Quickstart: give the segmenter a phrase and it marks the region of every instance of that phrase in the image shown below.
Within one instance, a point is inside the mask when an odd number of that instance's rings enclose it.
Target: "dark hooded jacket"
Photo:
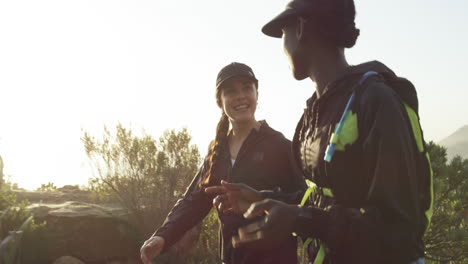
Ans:
[[[424,248],[422,238],[430,220],[432,203],[432,177],[429,160],[426,154],[418,117],[418,102],[414,86],[407,80],[396,76],[391,70],[379,62],[374,61],[349,68],[326,87],[319,99],[315,93],[307,102],[307,107],[297,127],[293,141],[293,155],[306,178],[320,187],[301,210],[295,226],[295,233],[303,237],[311,237],[317,239],[325,245],[326,253],[324,263],[396,263],[407,264],[423,256]],[[324,160],[325,153],[338,122],[353,91],[356,96],[339,137],[338,145],[330,164]],[[368,71],[374,71],[379,74],[368,78],[362,85],[357,85],[362,76]],[[313,260],[319,248],[312,242],[308,250]],[[289,197],[291,202],[299,203],[302,197],[303,191]],[[331,189],[332,197],[324,195],[323,188]],[[283,196],[277,193],[276,198]]]
[[[295,192],[303,186],[303,178],[298,172],[294,172],[291,160],[291,142],[280,133],[271,128],[263,120],[259,131],[253,129],[242,145],[234,165],[231,165],[230,155],[228,151],[222,154],[221,160],[213,173],[220,175],[221,179],[236,183],[244,183],[258,190],[280,190],[284,192]],[[206,194],[198,185],[205,172],[206,162],[204,163],[195,177],[182,198],[176,204],[168,215],[164,223],[154,234],[165,239],[165,251],[182,237],[184,233],[200,222],[209,212],[212,207],[213,196]],[[296,239],[292,237],[281,245],[279,249],[274,249],[265,251],[248,249],[236,249],[232,247],[231,239],[233,235],[237,235],[238,228],[248,223],[242,216],[224,215],[218,212],[220,223],[220,256],[225,264],[264,264],[297,263],[297,254]]]

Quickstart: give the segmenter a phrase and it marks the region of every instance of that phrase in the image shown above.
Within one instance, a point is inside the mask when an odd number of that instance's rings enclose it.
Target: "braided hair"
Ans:
[[[220,178],[214,173],[214,169],[222,154],[228,147],[228,143],[229,119],[225,112],[223,111],[220,119],[217,125],[216,130],[216,135],[214,141],[211,142],[207,156],[204,161],[207,162],[207,167],[200,183],[200,187],[216,185],[220,185]],[[222,89],[216,89],[216,101],[218,106],[222,109],[221,94]]]

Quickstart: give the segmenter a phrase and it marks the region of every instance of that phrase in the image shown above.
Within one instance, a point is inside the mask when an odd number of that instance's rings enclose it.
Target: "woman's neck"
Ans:
[[[232,127],[232,129],[228,140],[231,159],[237,159],[237,156],[243,143],[253,129],[254,129],[258,130],[261,126],[260,122],[257,121],[253,119],[250,121],[237,123],[239,122],[233,122],[231,123]]]
[[[254,119],[253,120],[246,122],[232,122],[231,125],[232,125],[231,136],[234,139],[238,140],[242,140],[246,138],[250,133],[252,129],[254,129],[258,130],[261,126],[260,122],[259,122]]]
[[[335,80],[338,76],[340,74],[349,66],[343,53],[340,52],[339,54],[327,56],[325,55],[319,63],[315,62],[314,65],[319,65],[319,67],[314,68],[310,67],[308,71],[309,78],[316,83],[316,93],[318,99],[324,93],[325,89],[329,83]]]

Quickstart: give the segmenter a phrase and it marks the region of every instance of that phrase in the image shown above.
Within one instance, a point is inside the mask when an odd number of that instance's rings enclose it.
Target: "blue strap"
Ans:
[[[378,75],[378,73],[374,71],[369,71],[365,73],[361,78],[359,82],[359,85],[362,85],[367,78],[374,75]]]
[[[340,133],[342,129],[344,122],[345,119],[351,107],[354,102],[355,96],[355,91],[353,91],[346,105],[345,109],[337,126],[335,130],[333,135],[335,135],[339,136]],[[333,155],[334,155],[336,143],[335,142],[331,142],[327,147],[325,154],[324,160],[327,162],[331,162]],[[364,74],[361,78],[357,84],[362,85],[368,77],[375,75],[379,74],[378,73],[374,71],[369,71]]]

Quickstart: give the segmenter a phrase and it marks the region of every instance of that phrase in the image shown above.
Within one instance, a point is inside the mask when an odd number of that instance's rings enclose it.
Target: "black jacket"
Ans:
[[[222,161],[215,169],[215,173],[220,175],[222,179],[236,183],[244,183],[258,190],[267,190],[280,189],[284,192],[296,192],[304,182],[302,176],[294,172],[290,159],[291,143],[281,134],[270,127],[263,121],[259,131],[253,129],[242,145],[234,165],[232,167],[229,152],[223,154]],[[212,206],[213,196],[207,195],[199,186],[199,181],[205,170],[205,163],[199,171],[188,188],[182,199],[178,201],[167,217],[163,225],[153,234],[165,238],[165,249],[167,249],[182,237],[184,233],[201,221],[209,212]],[[263,251],[248,249],[233,249],[231,241],[232,236],[237,233],[238,228],[246,224],[246,220],[241,216],[232,216],[224,215],[218,212],[221,225],[220,232],[220,256],[226,264],[252,264],[297,263],[296,250],[296,240],[292,237],[281,245],[279,249]]]
[[[324,263],[397,263],[406,264],[424,255],[424,248],[422,238],[430,217],[430,210],[432,203],[432,182],[430,164],[425,152],[425,148],[417,114],[418,110],[418,102],[415,89],[407,79],[399,78],[383,64],[375,61],[349,68],[326,87],[320,98],[315,95],[307,101],[307,107],[297,127],[293,142],[293,155],[306,178],[316,183],[319,187],[332,189],[333,199],[318,192],[310,197],[308,204],[302,208],[294,230],[300,236],[318,238],[326,245],[326,255]],[[325,152],[335,128],[353,91],[356,91],[356,98],[351,108],[352,114],[347,118],[341,136],[340,149],[336,150],[331,163],[324,161]],[[361,86],[356,86],[361,77],[368,71],[375,71],[379,75],[368,78]],[[300,203],[303,192],[290,197],[290,202]]]

